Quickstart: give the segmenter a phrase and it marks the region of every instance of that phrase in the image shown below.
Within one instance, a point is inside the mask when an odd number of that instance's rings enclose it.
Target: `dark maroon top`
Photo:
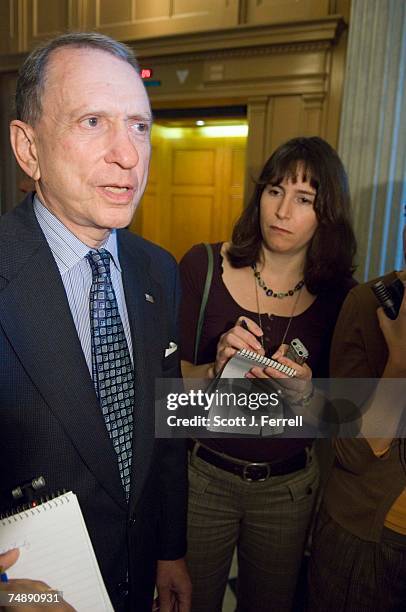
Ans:
[[[329,353],[333,330],[342,304],[348,292],[356,283],[354,279],[348,278],[341,282],[335,289],[320,293],[310,307],[302,313],[293,317],[285,340],[286,344],[298,336],[309,351],[308,365],[312,370],[314,378],[328,377]],[[197,365],[215,361],[217,343],[221,335],[234,326],[237,318],[244,315],[258,322],[258,313],[245,310],[233,299],[222,279],[222,268],[221,243],[212,244],[214,259],[213,277],[205,313],[205,317],[200,340]],[[207,270],[207,251],[203,244],[193,246],[180,261],[180,269],[182,285],[182,297],[180,313],[181,341],[181,359],[194,363],[194,349],[197,324]],[[214,449],[232,456],[249,461],[271,461],[292,456],[299,452],[311,442],[307,439],[280,439],[275,438],[249,438],[205,439],[204,443]],[[275,315],[261,314],[261,321],[267,355],[271,355],[280,345],[289,321],[289,317]],[[269,306],[271,311],[273,298],[269,298]]]

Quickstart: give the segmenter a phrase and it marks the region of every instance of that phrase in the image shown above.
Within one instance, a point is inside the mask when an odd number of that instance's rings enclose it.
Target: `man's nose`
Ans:
[[[123,168],[128,169],[135,167],[137,165],[139,158],[136,143],[129,132],[126,126],[120,126],[115,131],[110,141],[108,151],[105,158],[108,163],[115,163],[119,165]]]
[[[282,197],[277,208],[276,213],[277,217],[282,219],[285,218],[290,218],[291,214],[291,201],[288,195],[286,194],[282,196]]]

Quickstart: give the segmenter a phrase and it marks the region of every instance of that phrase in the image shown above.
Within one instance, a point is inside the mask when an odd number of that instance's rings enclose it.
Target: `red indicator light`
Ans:
[[[152,77],[153,73],[152,69],[144,68],[141,71],[141,78],[144,79],[148,79]]]

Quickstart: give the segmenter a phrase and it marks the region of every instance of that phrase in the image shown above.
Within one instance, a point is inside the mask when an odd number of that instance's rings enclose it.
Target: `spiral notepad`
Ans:
[[[208,423],[206,427],[208,431],[220,434],[268,436],[283,434],[284,427],[279,424],[272,426],[263,427],[259,419],[255,424],[251,421],[253,413],[247,410],[244,403],[240,405],[237,400],[232,400],[232,394],[240,392],[247,395],[252,392],[257,394],[259,382],[263,379],[255,379],[257,388],[253,390],[245,386],[238,389],[238,383],[234,384],[230,379],[244,379],[245,375],[256,365],[264,368],[269,366],[291,378],[295,377],[297,373],[295,369],[252,351],[241,349],[228,361],[223,369],[206,390],[206,393],[223,392],[230,398],[223,402],[213,401],[207,415]],[[283,403],[281,399],[276,406],[269,406],[267,414],[276,419],[283,418]],[[269,378],[266,382],[267,387],[263,390],[268,393],[273,391],[278,393],[278,389],[275,385],[274,379]],[[222,382],[231,387],[222,386]]]
[[[83,517],[76,495],[69,492],[31,508],[23,510],[0,519],[0,553],[16,547],[20,549],[20,555],[15,565],[7,570],[8,578],[28,578],[34,580],[42,580],[54,589],[62,592],[64,599],[72,605],[77,612],[114,612],[103,581]]]
[[[295,369],[282,364],[270,358],[265,357],[257,353],[245,349],[241,349],[228,361],[221,374],[221,378],[241,378],[253,367],[258,365],[263,368],[267,367],[271,367],[284,374],[289,377],[294,377],[297,373]]]

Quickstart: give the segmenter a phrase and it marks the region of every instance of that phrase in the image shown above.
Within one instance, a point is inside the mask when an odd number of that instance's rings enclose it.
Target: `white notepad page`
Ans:
[[[7,570],[8,578],[26,578],[44,581],[55,590],[62,591],[64,599],[68,602],[79,612],[114,612],[100,572],[79,504],[76,495],[70,492],[30,509],[0,520],[0,553],[16,547],[20,549],[20,556],[15,565]]]

